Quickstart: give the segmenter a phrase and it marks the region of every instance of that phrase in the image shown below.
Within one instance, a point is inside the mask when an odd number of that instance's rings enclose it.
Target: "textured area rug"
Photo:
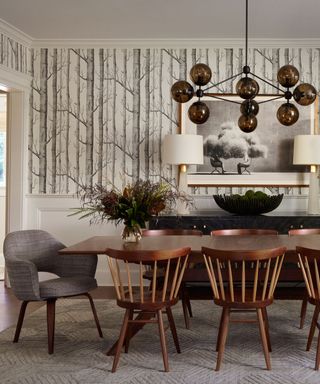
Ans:
[[[313,307],[309,306],[305,329],[298,330],[300,302],[292,301],[278,301],[269,308],[270,331],[273,351],[271,355],[272,371],[266,371],[257,324],[231,324],[223,363],[220,373],[214,371],[217,354],[215,348],[220,309],[210,301],[192,301],[194,315],[190,330],[185,329],[180,302],[173,310],[176,321],[182,353],[176,354],[171,335],[167,332],[170,372],[164,373],[159,339],[156,325],[150,323],[132,340],[128,354],[122,353],[116,374],[110,373],[113,358],[103,354],[117,338],[122,320],[123,312],[112,300],[96,300],[97,311],[103,328],[104,340],[98,337],[89,304],[86,300],[68,300],[57,301],[55,355],[47,355],[46,316],[45,308],[41,308],[26,318],[19,343],[12,344],[14,327],[0,333],[0,384],[7,384],[100,384],[104,383],[113,384],[197,383],[282,384],[320,383],[320,372],[314,371],[316,340],[315,336],[311,352],[305,352],[308,331]]]

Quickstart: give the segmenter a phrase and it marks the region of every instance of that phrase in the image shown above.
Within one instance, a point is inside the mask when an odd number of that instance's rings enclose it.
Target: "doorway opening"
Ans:
[[[7,167],[7,108],[7,93],[0,91],[0,244],[2,245],[5,237],[6,231],[6,205],[7,187],[6,183]],[[1,245],[0,254],[0,281],[4,279],[4,275],[5,265],[2,246]]]

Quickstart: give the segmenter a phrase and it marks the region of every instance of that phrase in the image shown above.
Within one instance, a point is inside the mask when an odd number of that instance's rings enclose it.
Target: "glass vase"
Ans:
[[[138,225],[133,226],[125,225],[125,226],[122,232],[122,238],[125,243],[130,243],[139,242],[141,238],[142,234],[142,232],[140,226]]]

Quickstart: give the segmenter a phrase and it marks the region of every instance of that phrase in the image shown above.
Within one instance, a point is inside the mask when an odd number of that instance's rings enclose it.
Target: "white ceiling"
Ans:
[[[0,0],[0,17],[17,28],[36,39],[163,39],[240,38],[244,36],[245,0]],[[320,38],[320,0],[249,0],[249,37],[254,38],[302,39],[313,38]]]

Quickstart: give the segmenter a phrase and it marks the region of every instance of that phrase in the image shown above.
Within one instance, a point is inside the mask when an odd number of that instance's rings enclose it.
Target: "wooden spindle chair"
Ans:
[[[202,231],[194,229],[155,229],[153,230],[143,230],[142,236],[148,236],[146,237],[155,236],[201,236],[203,235]],[[190,321],[189,317],[193,317],[192,309],[187,286],[185,282],[183,281],[180,288],[180,296],[182,305],[185,325],[188,330],[190,327]],[[150,273],[153,271],[149,271],[145,276],[146,278],[151,277]],[[159,276],[159,280],[163,278],[163,276]]]
[[[288,231],[289,236],[300,235],[305,235],[320,234],[320,228],[302,228],[298,229],[292,229]],[[300,329],[303,329],[305,319],[307,310],[308,298],[308,294],[306,290],[306,292],[302,302],[300,313]],[[299,266],[300,268],[300,263]]]
[[[250,251],[234,251],[213,249],[202,247],[202,252],[212,288],[215,303],[223,308],[220,323],[216,349],[218,352],[216,367],[217,372],[220,368],[226,343],[229,322],[253,322],[249,319],[237,320],[230,320],[230,312],[257,312],[257,316],[266,364],[268,369],[271,369],[270,357],[271,347],[269,332],[268,320],[266,307],[272,303],[274,293],[280,273],[286,248],[282,247],[280,248]]]
[[[179,299],[179,291],[181,283],[191,249],[187,247],[169,250],[150,250],[146,251],[127,249],[119,250],[107,248],[106,252],[109,266],[117,296],[117,304],[121,307],[126,309],[113,363],[112,372],[115,372],[119,361],[121,350],[125,341],[125,351],[128,351],[132,325],[136,324],[154,323],[158,323],[165,372],[169,372],[169,368],[165,334],[162,315],[162,311],[165,310],[167,314],[170,327],[177,352],[180,353],[180,347],[173,317],[171,307],[177,303]],[[146,266],[151,266],[153,271],[153,276],[151,286],[151,290],[144,286],[143,276],[145,272]],[[139,264],[139,282],[137,291],[133,285],[132,272],[133,272],[132,264]],[[160,287],[158,285],[157,273],[160,268],[164,273],[164,280]],[[153,316],[144,316],[144,314],[150,314]],[[134,319],[134,314],[138,315]],[[156,321],[152,318],[156,316]]]
[[[309,351],[310,350],[316,327],[320,330],[320,324],[318,321],[320,310],[320,250],[315,250],[303,247],[296,247],[296,251],[298,255],[299,262],[306,286],[308,294],[308,302],[316,306],[315,308],[309,333],[306,350]],[[320,359],[320,334],[319,332],[317,347],[315,369],[319,371]]]
[[[278,235],[278,231],[277,230],[267,229],[254,229],[248,228],[250,229],[227,229],[213,230],[210,232],[211,236],[229,236],[227,235],[234,236],[238,236],[245,235],[243,236],[250,235]]]

